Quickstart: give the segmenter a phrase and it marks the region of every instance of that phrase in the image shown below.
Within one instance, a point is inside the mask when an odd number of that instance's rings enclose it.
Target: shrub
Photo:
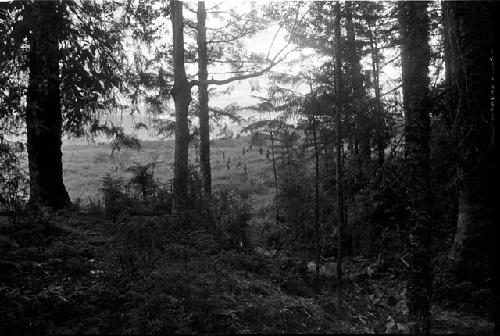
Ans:
[[[104,204],[105,214],[106,218],[111,218],[114,222],[118,215],[123,209],[124,205],[126,205],[127,198],[124,192],[123,179],[119,177],[115,177],[107,173],[102,179],[102,186],[99,190],[103,193],[104,199]]]
[[[248,247],[247,230],[248,222],[251,217],[251,207],[243,197],[239,191],[234,189],[224,189],[215,194],[217,227],[217,237],[230,248],[244,249]]]
[[[13,142],[5,140],[0,133],[0,211],[14,212],[18,212],[23,206],[28,197],[28,185],[29,183],[26,172],[21,168],[25,157],[19,153],[23,151],[24,147],[21,142]]]
[[[143,165],[138,163],[127,168],[126,171],[130,172],[134,175],[130,178],[129,183],[141,197],[145,200],[148,196],[152,196],[155,192],[157,185],[152,170],[155,166],[155,162]]]

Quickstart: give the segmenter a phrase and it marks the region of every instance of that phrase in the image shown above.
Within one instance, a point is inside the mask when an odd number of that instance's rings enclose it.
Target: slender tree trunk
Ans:
[[[315,282],[316,290],[320,291],[319,290],[320,260],[321,251],[320,246],[320,222],[319,213],[320,209],[319,196],[319,156],[317,138],[317,131],[316,118],[314,113],[312,117],[313,125],[313,135],[315,158],[315,208],[314,212],[315,216],[315,229],[316,251],[316,265]]]
[[[412,323],[414,328],[413,332],[420,334],[428,334],[430,330],[430,317],[431,273],[430,254],[431,232],[430,171],[430,156],[429,141],[430,137],[429,98],[429,79],[427,70],[430,62],[429,31],[429,20],[427,12],[427,2],[414,1],[416,2],[399,2],[398,6],[401,31],[402,81],[403,87],[405,118],[405,153],[408,178],[408,195],[410,218],[409,217],[410,232],[409,237],[411,248],[409,261],[410,265],[407,283],[407,292],[409,312],[409,319]]]
[[[208,86],[206,82],[208,78],[207,63],[208,63],[206,33],[206,16],[205,1],[199,1],[197,15],[198,35],[197,39],[198,47],[198,76],[200,82],[198,86],[200,137],[200,165],[203,181],[204,192],[206,197],[210,199],[212,190],[210,155],[209,114],[209,105]]]
[[[275,160],[274,145],[274,139],[273,132],[272,130],[270,131],[271,145],[272,162],[273,168],[273,172],[275,184],[275,188],[276,206],[276,221],[279,222],[279,208],[278,189],[278,185],[277,172]]]
[[[58,30],[56,23],[61,21],[56,2],[36,2],[31,4],[33,12],[32,18],[34,26],[29,37],[30,50],[28,58],[29,62],[29,84],[27,94],[26,122],[27,126],[27,147],[29,164],[30,186],[30,203],[36,206],[41,205],[59,209],[69,205],[70,201],[68,194],[63,182],[62,153],[61,149],[62,143],[62,115],[59,70],[59,59],[60,61]]]
[[[498,125],[499,106],[500,98],[499,90],[500,70],[500,64],[499,60],[500,54],[500,44],[493,42],[494,91],[494,104],[493,115],[497,116],[494,120],[494,128],[496,129]],[[500,334],[500,295],[498,281],[498,273],[496,273],[494,279],[496,284],[494,288],[494,306],[493,308],[494,312],[493,317],[495,325],[494,333],[498,335]],[[500,4],[496,2],[492,5],[493,9],[490,14],[491,27],[495,27],[495,23],[500,14]],[[500,34],[497,29],[491,29],[493,32],[493,41],[499,41],[500,37]],[[497,270],[499,269],[499,258],[493,258],[492,269]],[[499,178],[498,174],[493,174],[494,177],[492,185],[497,187],[499,184]],[[489,194],[492,199],[497,199],[495,188],[491,188]],[[492,156],[499,157],[498,146],[495,145]],[[498,208],[496,208],[496,216],[498,219]],[[490,237],[495,237],[497,236],[491,233]],[[493,165],[491,169],[496,168]]]
[[[171,93],[175,103],[175,118],[176,122],[175,133],[174,175],[173,182],[174,211],[176,211],[186,207],[188,182],[189,173],[188,166],[189,135],[188,122],[188,110],[191,99],[191,86],[186,77],[184,61],[183,2],[179,1],[171,0],[171,14],[173,41],[174,86]]]
[[[341,130],[342,131],[341,123],[342,103],[341,97],[342,91],[341,64],[341,31],[340,22],[341,18],[340,9],[340,2],[335,2],[334,41],[334,48],[335,52],[334,56],[335,66],[335,89],[336,101],[335,105],[336,121],[336,172],[337,194],[337,234],[338,240],[337,263],[337,305],[340,310],[343,304],[342,285],[342,237],[344,225],[343,175],[342,168],[342,148],[343,146]]]
[[[500,69],[499,54],[500,56],[500,44],[493,42],[494,91],[494,104],[493,115],[497,116],[494,121],[494,127],[497,128],[498,124],[498,117],[500,97],[499,91]],[[498,278],[495,274],[496,285],[494,288],[494,312],[495,334],[500,334],[500,295],[498,285]],[[493,5],[493,9],[490,14],[491,27],[493,27],[500,14],[500,4],[496,1]],[[491,29],[493,32],[493,41],[498,41],[500,38],[500,34],[497,29]],[[494,258],[493,269],[498,270],[500,265],[498,258]],[[493,174],[495,183],[491,185],[497,186],[499,183],[499,179],[498,174]],[[496,199],[496,191],[493,187],[490,191],[492,199]],[[499,157],[498,149],[497,145],[493,150],[494,156]],[[497,209],[496,217],[498,218],[498,207]],[[493,233],[491,236],[494,237]]]
[[[446,41],[447,79],[452,96],[449,102],[450,106],[448,121],[458,149],[458,175],[459,179],[458,202],[458,220],[452,256],[458,267],[459,277],[472,281],[481,286],[488,286],[486,279],[493,277],[493,226],[495,225],[492,182],[495,176],[494,167],[494,115],[491,102],[493,70],[491,59],[493,48],[490,28],[486,22],[492,8],[490,2],[475,2],[471,3],[455,2],[444,2],[443,7]]]
[[[375,94],[375,101],[376,107],[375,111],[376,115],[375,119],[376,121],[376,136],[375,143],[376,141],[377,160],[380,167],[384,165],[385,155],[384,153],[385,149],[385,135],[384,137],[385,129],[384,131],[385,125],[382,104],[380,96],[380,72],[379,65],[378,48],[375,41],[372,30],[372,28],[369,24],[370,53],[372,62],[373,83]]]

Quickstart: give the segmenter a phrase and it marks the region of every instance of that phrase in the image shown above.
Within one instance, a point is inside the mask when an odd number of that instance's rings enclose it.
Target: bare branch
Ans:
[[[290,45],[295,31],[299,24],[299,20],[301,23],[305,14],[298,20],[299,11],[297,11],[293,28],[290,35],[286,45],[281,48],[274,56],[271,60],[268,58],[277,35],[281,28],[277,30],[269,48],[266,58],[269,62],[268,66],[258,71],[236,76],[230,77],[226,79],[219,80],[211,79],[206,81],[202,84],[211,85],[211,84],[218,85],[223,85],[231,83],[235,81],[239,81],[252,78],[258,77],[264,74],[269,71],[275,66],[281,62],[286,59],[289,54],[298,48],[293,48],[280,57],[280,56]],[[199,80],[193,80],[189,82],[191,86],[197,86],[203,83]]]
[[[392,89],[380,95],[381,97],[389,94],[395,91],[396,91],[402,87],[402,84],[399,85]]]
[[[266,55],[266,59],[268,59],[272,48],[279,32],[280,32],[281,29],[281,25],[275,33],[271,42],[270,47],[269,45],[268,51]]]
[[[248,35],[251,35],[256,33],[265,29],[264,27],[247,31],[246,31],[238,35],[236,35],[224,40],[223,39],[219,40],[211,40],[207,41],[207,44],[223,43],[227,43],[235,41],[240,39]]]
[[[276,65],[281,62],[292,52],[296,50],[295,48],[291,50],[278,60],[276,59],[285,47],[273,58],[268,66],[264,68],[259,71],[237,76],[230,77],[226,79],[220,80],[216,80],[212,79],[206,81],[207,86],[212,84],[217,85],[223,85],[228,84],[232,82],[237,81],[258,77],[269,71]],[[198,80],[194,80],[190,82],[192,86],[200,85],[202,83]]]
[[[386,62],[380,66],[379,71],[381,70],[388,65],[399,59],[400,59],[400,53],[397,54],[397,55],[390,60]]]

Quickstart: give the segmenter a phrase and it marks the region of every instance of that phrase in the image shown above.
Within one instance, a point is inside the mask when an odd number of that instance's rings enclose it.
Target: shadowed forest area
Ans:
[[[498,305],[496,283],[494,170],[499,38],[495,29],[499,5],[493,1],[262,1],[258,2],[121,0],[113,1],[0,1],[0,335],[209,333],[498,334]]]

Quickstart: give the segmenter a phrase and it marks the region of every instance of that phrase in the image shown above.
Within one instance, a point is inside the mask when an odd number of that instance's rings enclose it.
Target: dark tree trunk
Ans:
[[[59,70],[59,43],[57,23],[62,21],[55,2],[36,2],[31,5],[33,12],[32,20],[33,28],[29,38],[30,49],[29,56],[29,84],[27,94],[26,120],[27,126],[27,147],[29,164],[30,186],[30,202],[35,206],[41,205],[59,209],[68,205],[70,200],[63,182],[62,153],[61,149],[62,141],[62,115]]]
[[[491,29],[493,32],[493,56],[494,78],[494,106],[493,115],[497,116],[494,121],[494,127],[497,128],[498,124],[498,117],[500,96],[499,92],[500,68],[499,56],[500,54],[500,44],[494,41],[499,41],[500,37],[499,29]],[[498,271],[494,274],[494,283],[496,284],[494,288],[494,306],[493,308],[494,312],[495,334],[500,334],[500,295],[499,291]],[[490,27],[495,28],[495,23],[500,14],[500,4],[496,2],[492,4],[493,9],[490,13]],[[493,258],[492,267],[495,271],[499,269],[499,258]],[[496,187],[499,183],[499,178],[498,174],[493,174],[494,177],[492,185]],[[495,188],[490,188],[490,197],[497,200]],[[498,148],[495,144],[493,151],[493,156],[499,157]],[[496,216],[498,219],[498,208],[496,208]],[[495,235],[491,233],[491,237],[495,237]],[[491,169],[496,168],[493,165]]]
[[[494,178],[494,120],[491,99],[493,71],[491,59],[493,49],[490,26],[486,23],[492,9],[490,2],[443,2],[443,14],[445,21],[447,83],[451,92],[449,103],[450,107],[447,119],[458,150],[457,163],[459,181],[458,200],[458,220],[452,256],[458,267],[459,275],[466,280],[471,280],[482,286],[487,285],[487,279],[493,276],[492,258],[494,211],[492,182]]]
[[[314,114],[316,112],[315,108],[312,112],[313,132],[314,151],[315,157],[315,207],[314,211],[315,217],[315,222],[316,258],[315,281],[315,287],[318,292],[320,288],[319,278],[320,272],[320,257],[321,253],[320,244],[320,214],[319,185],[319,152],[317,140],[317,129],[316,118]]]
[[[173,42],[174,85],[171,93],[175,103],[175,118],[176,122],[175,133],[174,175],[173,184],[174,210],[179,210],[185,208],[187,200],[187,193],[189,173],[188,164],[188,158],[189,142],[190,138],[188,126],[188,110],[191,99],[191,86],[186,77],[184,61],[183,2],[179,1],[171,0],[171,14]]]
[[[347,50],[347,62],[349,66],[350,90],[354,102],[355,112],[355,126],[354,133],[356,146],[354,147],[359,147],[359,153],[356,149],[356,155],[358,160],[359,170],[363,171],[370,160],[371,151],[370,144],[370,132],[369,121],[365,112],[363,78],[361,70],[360,56],[356,46],[356,36],[354,27],[352,11],[353,11],[353,2],[346,0],[345,7],[345,19]]]
[[[206,15],[205,2],[199,0],[197,14],[198,36],[197,40],[198,46],[198,76],[200,82],[198,86],[199,112],[200,148],[200,166],[202,175],[204,191],[206,197],[210,198],[212,189],[210,157],[209,121],[209,107],[208,103],[209,99],[208,92],[208,86],[206,82],[208,78],[207,66],[208,60],[207,52],[206,29]]]
[[[430,316],[431,274],[430,251],[431,236],[430,167],[430,156],[429,141],[430,137],[429,96],[429,79],[427,70],[430,62],[429,31],[429,20],[427,12],[427,2],[414,1],[416,2],[399,2],[398,7],[401,36],[402,77],[405,117],[405,155],[408,178],[409,226],[410,255],[409,260],[410,265],[407,283],[407,292],[409,312],[409,319],[413,324],[415,328],[414,332],[418,334],[428,334],[430,330]]]
[[[274,141],[274,137],[272,129],[270,132],[271,147],[272,161],[273,169],[273,173],[275,184],[275,189],[276,209],[276,221],[279,222],[279,211],[278,184],[277,172],[275,160]]]
[[[334,48],[335,52],[334,56],[335,68],[335,90],[336,100],[335,104],[336,122],[336,172],[337,194],[337,235],[338,239],[337,268],[337,305],[340,310],[343,304],[342,285],[342,239],[344,224],[343,175],[342,166],[342,150],[343,144],[342,140],[341,127],[342,99],[341,101],[342,88],[341,67],[341,31],[340,22],[341,18],[340,9],[340,2],[335,2],[334,41]]]
[[[376,128],[375,145],[377,153],[377,157],[378,165],[381,166],[384,164],[385,158],[385,125],[384,114],[380,94],[380,69],[377,44],[376,44],[371,25],[369,23],[369,28],[370,50],[372,65],[373,81],[373,85],[375,93],[375,116]]]

